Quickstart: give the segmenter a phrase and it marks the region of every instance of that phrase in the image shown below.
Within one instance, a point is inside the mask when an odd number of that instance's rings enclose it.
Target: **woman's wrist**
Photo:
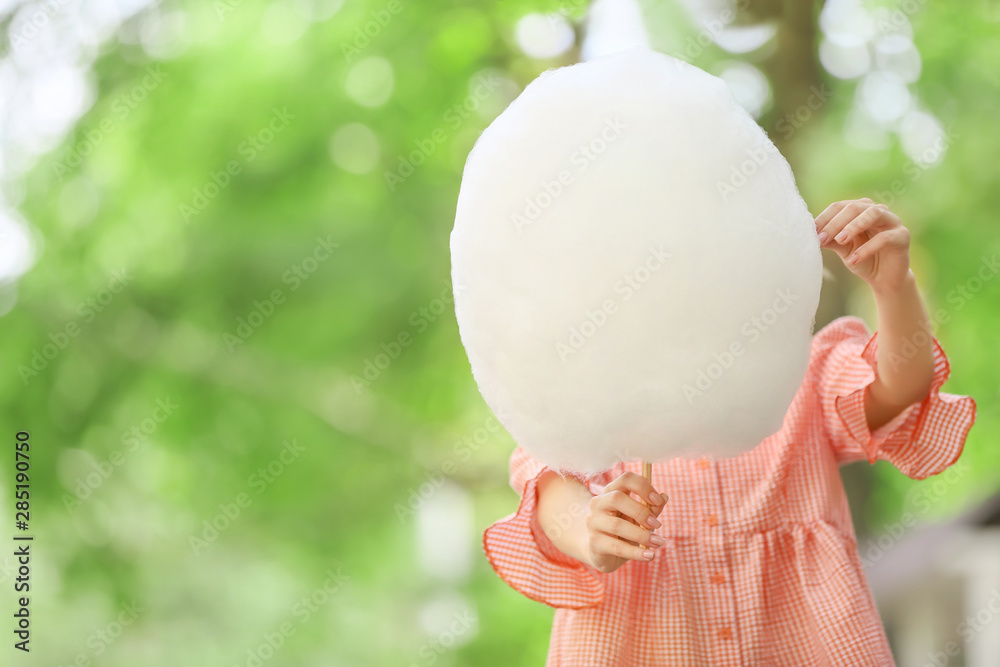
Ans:
[[[903,297],[918,295],[915,275],[912,269],[907,269],[907,271],[899,280],[888,282],[879,282],[870,284],[876,302],[897,300]]]
[[[563,554],[586,564],[590,564],[586,520],[589,510],[589,500],[593,497],[587,488],[575,478],[564,478],[555,471],[549,470],[539,478],[536,488],[538,501],[536,513],[539,527],[548,541]]]
[[[870,427],[881,425],[927,393],[934,370],[934,364],[929,320],[917,287],[914,272],[909,268],[903,279],[894,284],[873,288],[878,314],[878,342],[876,379],[869,388],[866,403]]]

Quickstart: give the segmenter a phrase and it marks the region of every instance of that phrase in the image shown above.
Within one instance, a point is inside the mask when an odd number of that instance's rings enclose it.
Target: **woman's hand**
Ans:
[[[905,284],[910,275],[909,258],[909,231],[901,224],[900,219],[883,204],[875,204],[870,198],[833,203],[814,220],[821,247],[830,248],[840,256],[847,268],[864,280],[877,292],[889,292],[897,290]]]
[[[588,540],[586,547],[588,560],[593,567],[604,573],[613,572],[628,560],[650,561],[654,559],[656,549],[665,543],[663,538],[652,532],[662,524],[656,518],[665,506],[666,496],[655,491],[650,483],[641,476],[632,472],[625,472],[607,486],[601,494],[592,497],[589,505],[590,513],[586,520]],[[629,494],[633,494],[649,503],[648,508]]]
[[[865,389],[865,414],[868,427],[871,431],[887,423],[908,406],[925,398],[932,384],[935,368],[930,322],[909,266],[909,232],[885,205],[873,203],[869,198],[833,203],[815,221],[821,247],[830,247],[841,257],[848,269],[866,281],[872,289],[878,313],[877,369],[875,380]]]

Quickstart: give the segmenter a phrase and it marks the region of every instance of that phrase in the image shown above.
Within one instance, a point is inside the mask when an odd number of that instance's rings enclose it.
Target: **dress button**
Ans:
[[[722,639],[725,640],[731,639],[733,635],[731,628],[727,627],[724,627],[719,630],[718,636]]]
[[[707,524],[711,527],[714,527],[718,525],[719,521],[718,516],[714,514],[711,514],[706,517]]]
[[[702,457],[698,459],[697,464],[702,470],[710,468],[710,462],[706,457]]]
[[[720,573],[715,573],[711,578],[711,583],[718,585],[724,584],[726,580],[724,575]]]

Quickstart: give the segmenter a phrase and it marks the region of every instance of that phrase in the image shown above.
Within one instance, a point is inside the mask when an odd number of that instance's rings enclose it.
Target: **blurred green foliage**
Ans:
[[[100,665],[240,665],[285,622],[294,626],[267,665],[543,664],[552,610],[519,596],[496,577],[479,550],[481,529],[517,507],[507,480],[508,435],[496,433],[448,476],[474,498],[474,525],[467,536],[474,563],[469,575],[448,580],[428,573],[417,556],[417,519],[398,508],[455,455],[456,445],[490,417],[471,377],[449,304],[449,237],[464,158],[481,130],[538,72],[573,60],[537,61],[521,55],[513,36],[514,22],[529,10],[580,9],[569,3],[406,2],[362,45],[357,31],[390,5],[384,0],[346,3],[333,17],[295,33],[294,19],[259,3],[183,3],[186,49],[171,60],[153,61],[134,44],[108,44],[96,67],[97,100],[71,134],[29,174],[22,211],[39,232],[43,249],[36,265],[20,282],[17,307],[5,317],[1,387],[6,425],[32,432],[36,540],[34,654],[21,664],[70,664],[81,652]],[[928,3],[912,19],[924,66],[917,88],[924,102],[956,136],[942,164],[913,173],[897,144],[884,151],[860,151],[842,139],[856,84],[828,78],[832,100],[795,134],[789,151],[803,195],[815,214],[833,200],[884,193],[899,178],[905,186],[890,204],[913,231],[913,266],[931,308],[947,308],[952,318],[937,330],[954,368],[945,390],[977,397],[980,415],[964,454],[973,469],[934,510],[947,517],[997,489],[1000,453],[990,438],[997,429],[998,281],[987,281],[970,299],[949,299],[998,248],[993,217],[1000,204],[992,163],[1000,148],[995,106],[1000,84],[996,2]],[[476,631],[440,651],[420,625],[429,601],[462,595],[479,618]],[[869,530],[898,515],[915,483],[885,464],[877,464],[865,510]],[[368,108],[344,93],[351,65],[371,55],[386,58],[394,72],[391,98]],[[692,34],[677,8],[657,5],[648,9],[661,49]],[[26,384],[17,370],[71,322],[80,332]],[[133,598],[144,611],[106,651],[95,637]],[[410,176],[388,188],[385,176],[426,139],[444,135]],[[861,286],[839,273],[834,288],[875,328],[874,311]],[[77,486],[117,452],[125,457],[83,502],[66,504]],[[322,586],[330,570],[348,579],[302,623],[301,600]],[[478,78],[492,73],[508,81],[464,114]],[[116,271],[126,271],[127,284],[87,320],[87,299],[100,299]],[[348,165],[365,164],[372,134],[378,143],[375,168],[352,174],[330,157],[339,151]],[[259,486],[286,442],[296,442],[302,452]],[[103,139],[77,166],[67,166],[68,156],[95,130]],[[235,509],[240,512],[213,541],[205,524]],[[386,368],[375,367],[402,333],[410,336]],[[708,70],[724,57],[714,46],[694,61]],[[124,114],[120,103],[139,86],[147,94]],[[169,417],[156,422],[157,400],[176,403]],[[283,128],[267,133],[276,113],[288,115]],[[770,130],[779,119],[765,112],[760,123]]]

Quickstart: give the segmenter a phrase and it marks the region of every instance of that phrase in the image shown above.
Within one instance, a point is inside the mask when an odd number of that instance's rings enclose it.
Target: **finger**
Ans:
[[[663,504],[663,500],[659,493],[657,493],[650,482],[640,475],[633,472],[625,472],[605,487],[605,491],[612,490],[619,490],[633,493],[642,500],[648,503],[659,506]]]
[[[814,222],[817,232],[817,233],[837,214],[848,204],[853,200],[847,200],[832,203],[818,216],[816,218]]]
[[[658,528],[661,524],[648,507],[639,503],[622,490],[613,490],[594,497],[595,511],[609,513],[612,509],[620,512],[623,517],[633,520],[639,526],[652,529]]]
[[[664,541],[662,537],[654,535],[652,531],[642,529],[629,521],[622,518],[603,513],[599,513],[588,516],[588,529],[606,534],[637,544],[657,548],[663,545]]]
[[[846,200],[835,202],[827,207],[820,215],[815,218],[814,223],[817,233],[838,213],[846,206],[856,201],[871,204],[875,202],[868,198],[862,198],[857,200]]]
[[[834,241],[842,245],[847,245],[861,233],[867,231],[874,231],[887,230],[899,225],[899,219],[889,211],[888,207],[883,204],[874,204],[864,211],[849,223],[834,237]]]
[[[653,504],[649,505],[649,509],[652,511],[653,515],[658,517],[665,508],[668,498],[667,494],[663,493],[658,494],[662,501],[660,504]]]
[[[820,230],[819,235],[821,245],[828,245],[832,243],[834,239],[846,225],[866,210],[873,205],[866,202],[854,201],[844,206],[841,211],[834,215],[826,225]]]
[[[908,248],[909,242],[909,231],[903,226],[878,233],[868,241],[857,248],[846,261],[850,265],[857,264],[888,248],[897,247],[904,250]]]
[[[651,561],[655,556],[655,551],[641,547],[630,545],[619,539],[604,533],[596,533],[592,534],[590,543],[591,551],[597,554],[608,555],[630,560]]]

